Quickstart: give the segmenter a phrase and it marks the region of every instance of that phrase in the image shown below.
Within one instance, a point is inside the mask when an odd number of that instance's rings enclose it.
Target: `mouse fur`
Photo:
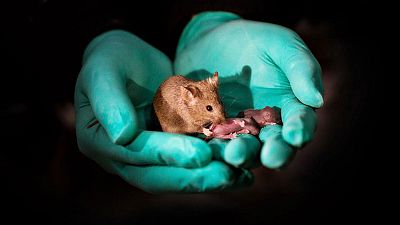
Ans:
[[[221,123],[225,121],[225,114],[223,106],[218,93],[218,74],[216,71],[213,76],[199,81],[193,80],[180,75],[175,75],[170,77],[161,84],[156,93],[153,102],[153,107],[159,122],[163,131],[167,132],[187,134],[202,133],[204,128],[208,128],[214,125]]]

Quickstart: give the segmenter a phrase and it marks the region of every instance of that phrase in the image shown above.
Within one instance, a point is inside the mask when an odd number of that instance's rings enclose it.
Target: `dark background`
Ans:
[[[383,208],[386,204],[375,201],[384,199],[381,187],[385,182],[379,171],[381,162],[387,160],[389,148],[378,134],[387,132],[378,125],[384,121],[385,105],[377,95],[383,88],[378,81],[390,78],[383,65],[386,57],[380,51],[387,49],[388,37],[392,35],[390,31],[387,6],[380,2],[365,2],[341,3],[333,1],[301,1],[290,3],[283,1],[230,1],[226,0],[216,1],[199,0],[189,1],[145,1],[140,4],[134,1],[78,0],[66,1],[42,0],[38,1],[14,1],[10,3],[1,3],[0,71],[1,75],[1,152],[0,158],[1,192],[0,201],[2,205],[0,220],[11,220],[12,224],[24,221],[57,224],[205,224],[222,222],[232,224],[319,224],[370,221],[377,219],[381,222],[388,218],[385,214],[377,214],[377,208]],[[129,185],[116,176],[108,174],[92,161],[81,154],[77,148],[74,128],[73,97],[75,81],[80,69],[81,58],[84,48],[92,38],[104,31],[114,28],[127,29],[165,53],[173,60],[175,48],[181,31],[192,15],[203,10],[225,10],[235,12],[245,18],[280,24],[288,27],[299,33],[322,65],[325,90],[325,106],[317,111],[319,121],[315,140],[300,150],[288,168],[277,171],[261,167],[254,170],[257,179],[252,187],[234,191],[190,195],[150,195]]]

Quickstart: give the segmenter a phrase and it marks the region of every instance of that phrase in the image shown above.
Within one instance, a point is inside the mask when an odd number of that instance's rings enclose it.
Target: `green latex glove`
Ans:
[[[134,35],[124,31],[116,30],[107,32],[95,38],[86,49],[83,59],[83,65],[76,83],[75,96],[76,124],[77,139],[80,150],[88,157],[94,160],[105,169],[110,172],[118,175],[131,184],[145,191],[154,193],[171,192],[197,192],[217,190],[236,187],[251,182],[252,174],[248,171],[234,168],[220,161],[213,160],[213,152],[208,144],[199,138],[156,131],[151,131],[155,120],[151,112],[153,97],[159,85],[169,76],[174,74],[171,61],[162,53]]]
[[[323,106],[323,91],[320,65],[300,37],[294,32],[284,27],[278,25],[242,19],[237,15],[226,12],[205,12],[194,16],[182,33],[178,46],[174,66],[176,73],[199,77],[218,71],[220,78],[220,95],[229,117],[235,117],[238,112],[250,108],[260,109],[268,106],[280,109],[283,122],[283,126],[277,125],[267,126],[262,129],[259,136],[262,142],[261,153],[261,163],[270,168],[279,168],[287,163],[297,148],[312,140],[317,120],[314,109]],[[230,141],[214,140],[210,144],[219,152],[224,152]],[[235,150],[231,155],[239,156],[249,154],[247,151],[239,152]],[[253,146],[249,146],[251,155],[253,155]],[[252,157],[242,156],[249,159]]]

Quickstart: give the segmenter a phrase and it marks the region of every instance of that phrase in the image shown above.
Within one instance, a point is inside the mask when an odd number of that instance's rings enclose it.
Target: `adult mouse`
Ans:
[[[161,84],[156,93],[153,102],[154,110],[161,126],[162,130],[166,132],[188,134],[202,133],[204,128],[209,128],[225,121],[225,114],[223,106],[218,93],[218,88],[219,84],[218,79],[218,74],[216,71],[213,76],[202,80],[193,80],[180,75],[175,75],[170,77]]]

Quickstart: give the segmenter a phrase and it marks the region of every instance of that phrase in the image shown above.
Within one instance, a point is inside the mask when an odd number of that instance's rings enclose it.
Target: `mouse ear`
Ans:
[[[201,93],[198,87],[197,87],[193,85],[190,84],[183,87],[183,89],[184,95],[182,95],[189,98],[187,99],[193,99],[200,96],[201,94]]]
[[[208,78],[207,80],[208,82],[216,87],[218,87],[218,72],[215,72],[212,77]]]

